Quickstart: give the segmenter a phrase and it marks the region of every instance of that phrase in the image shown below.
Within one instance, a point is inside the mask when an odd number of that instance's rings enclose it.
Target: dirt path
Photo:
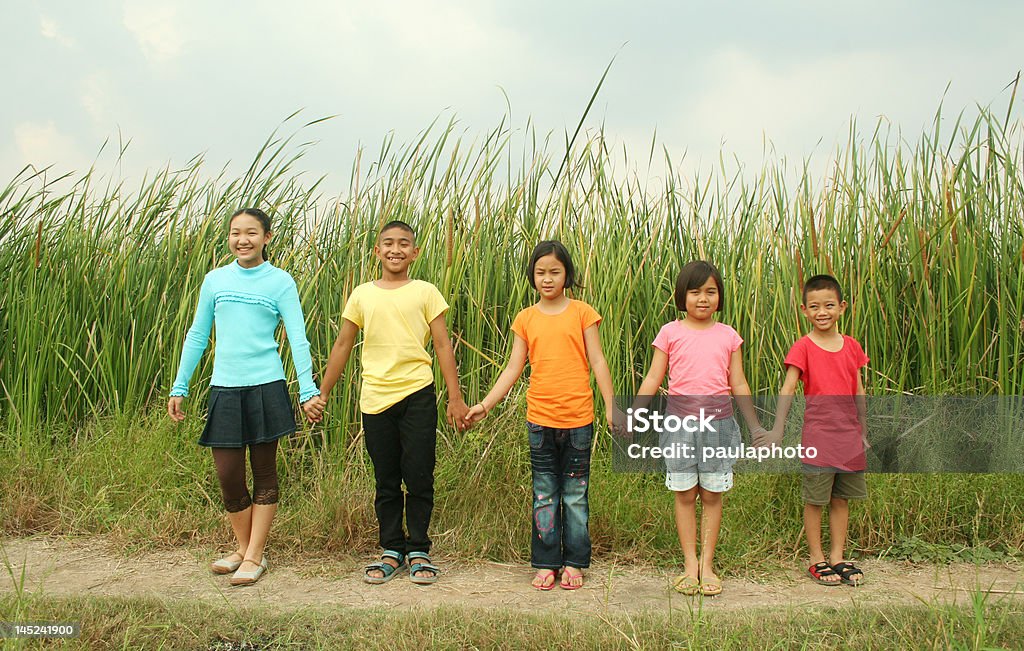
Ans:
[[[577,592],[557,590],[544,594],[529,587],[532,570],[526,566],[493,563],[455,564],[436,557],[445,574],[435,586],[422,587],[411,584],[406,574],[382,586],[365,585],[360,579],[364,559],[318,560],[300,567],[294,564],[275,565],[271,556],[270,572],[255,587],[231,588],[226,577],[212,575],[206,568],[211,556],[210,550],[195,548],[128,556],[104,538],[95,537],[83,539],[25,538],[0,541],[0,592],[15,591],[24,571],[24,590],[49,596],[106,596],[204,600],[241,605],[264,605],[285,611],[311,606],[368,608],[381,606],[420,607],[451,606],[531,610],[554,605],[566,612],[602,613],[680,610],[693,607],[695,601],[670,590],[670,574],[656,568],[639,569],[599,563],[589,570],[587,587]],[[794,606],[855,604],[872,605],[964,602],[972,589],[991,592],[991,600],[1010,599],[1024,602],[1024,574],[1020,566],[962,564],[939,566],[865,560],[861,565],[868,579],[860,588],[818,586],[809,580],[795,567],[769,584],[725,576],[723,596],[704,600],[703,607],[720,610]]]

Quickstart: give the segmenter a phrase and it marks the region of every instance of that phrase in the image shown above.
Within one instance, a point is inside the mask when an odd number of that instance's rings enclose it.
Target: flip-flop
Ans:
[[[864,580],[864,574],[862,570],[854,565],[852,562],[844,561],[831,566],[831,569],[841,577],[841,583],[853,586],[858,586],[863,584]],[[859,574],[859,578],[853,579],[849,577]]]
[[[841,585],[842,581],[826,581],[823,577],[833,576],[837,574],[834,568],[824,561],[809,566],[807,573],[814,581],[822,585],[831,586]]]
[[[531,586],[535,589],[543,591],[551,591],[555,586],[555,580],[556,574],[555,570],[546,570],[542,569],[537,572],[535,579],[543,572],[545,572],[542,583],[539,585],[533,584],[531,581]],[[547,582],[550,577],[552,583],[548,584]]]
[[[563,571],[559,584],[562,590],[576,590],[582,588],[583,584],[577,585],[573,585],[565,582],[566,577],[572,579],[578,576],[582,578],[584,573],[578,568],[573,568],[580,573],[576,575],[572,575],[567,571]]]
[[[686,596],[693,596],[697,595],[700,589],[700,582],[696,577],[685,575],[679,575],[674,579],[673,584],[674,590]]]

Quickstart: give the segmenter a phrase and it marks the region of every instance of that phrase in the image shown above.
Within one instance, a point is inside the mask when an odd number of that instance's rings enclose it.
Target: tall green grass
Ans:
[[[192,448],[199,421],[176,428],[159,420],[204,273],[227,261],[225,218],[238,206],[262,206],[276,221],[272,260],[297,278],[316,368],[323,369],[349,291],[379,273],[370,250],[383,222],[400,218],[417,225],[423,252],[412,273],[437,285],[452,305],[448,318],[467,400],[482,396],[500,371],[510,345],[508,326],[516,312],[534,300],[522,271],[535,241],[556,236],[569,245],[585,285],[577,294],[604,315],[601,333],[617,391],[626,395],[638,386],[649,359],[650,343],[662,324],[675,316],[671,292],[680,265],[699,256],[721,267],[728,295],[721,318],[742,334],[748,380],[756,393],[774,393],[781,380],[783,355],[806,328],[797,310],[801,278],[821,271],[835,274],[852,301],[842,328],[860,340],[871,357],[868,392],[1024,394],[1024,136],[1020,125],[982,109],[975,121],[943,131],[941,118],[913,144],[878,129],[866,140],[855,131],[822,177],[805,170],[794,183],[780,163],[753,170],[727,168],[689,179],[671,169],[657,188],[613,172],[616,164],[600,131],[577,141],[567,155],[529,131],[520,152],[506,123],[472,142],[450,124],[433,126],[405,147],[385,139],[376,158],[354,157],[348,188],[335,199],[299,182],[303,147],[277,134],[266,140],[241,178],[210,177],[199,158],[182,169],[161,169],[132,189],[91,172],[54,182],[27,168],[0,189],[0,410],[5,496],[1,518],[5,530],[131,530],[150,531],[164,504],[187,514],[166,531],[171,539],[189,535],[218,507],[207,460]],[[483,427],[465,434],[443,431],[439,477],[439,528],[458,552],[499,557],[519,554],[524,542],[519,513],[529,488],[521,425],[522,393],[519,389]],[[282,459],[297,510],[275,531],[326,545],[370,546],[369,480],[359,438],[357,360],[336,389],[325,425],[297,433]],[[878,479],[882,489],[852,533],[863,549],[881,551],[911,537],[994,545],[1018,552],[1024,545],[1020,476],[997,481],[938,477]],[[609,445],[603,437],[596,447],[593,524],[597,548],[651,558],[673,547],[667,498],[655,478],[614,475],[605,467]],[[764,520],[764,507],[797,502],[790,478],[752,477],[730,497],[746,520],[725,521],[776,552],[779,520]],[[196,373],[187,413],[200,416],[212,365],[208,354]],[[946,516],[930,512],[929,502],[955,488],[977,488],[988,498],[981,507],[971,492],[952,496]],[[72,464],[66,475],[52,474],[56,463]]]

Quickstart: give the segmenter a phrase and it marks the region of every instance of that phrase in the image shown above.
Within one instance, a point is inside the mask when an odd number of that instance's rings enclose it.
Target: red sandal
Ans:
[[[830,586],[837,586],[842,584],[842,581],[829,581],[823,578],[839,574],[826,562],[823,561],[812,565],[808,569],[808,574],[819,584]]]

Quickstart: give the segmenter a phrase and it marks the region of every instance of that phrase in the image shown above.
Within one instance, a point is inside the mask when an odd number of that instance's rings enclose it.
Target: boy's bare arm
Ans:
[[[350,356],[359,328],[356,324],[347,319],[342,319],[342,324],[332,348],[320,387],[320,396],[323,401],[327,400],[333,387],[341,377]]]
[[[730,389],[744,419],[753,436],[763,433],[764,429],[761,425],[756,413],[751,395],[751,391],[743,370],[741,349],[737,348],[732,354],[730,359],[729,374]]]
[[[447,421],[454,427],[458,429],[466,429],[465,417],[469,410],[464,401],[459,384],[456,361],[446,325],[444,312],[430,322],[429,326],[433,341],[435,352],[447,387],[448,397],[446,413]]]
[[[774,424],[771,430],[755,437],[754,442],[756,446],[779,444],[783,438],[785,423],[795,395],[800,375],[800,369],[790,365],[787,370],[783,385],[779,393]]]
[[[858,371],[857,378],[857,393],[855,398],[859,421],[861,426],[861,433],[865,448],[870,448],[867,435],[867,416],[866,393],[862,378],[862,374]]]

